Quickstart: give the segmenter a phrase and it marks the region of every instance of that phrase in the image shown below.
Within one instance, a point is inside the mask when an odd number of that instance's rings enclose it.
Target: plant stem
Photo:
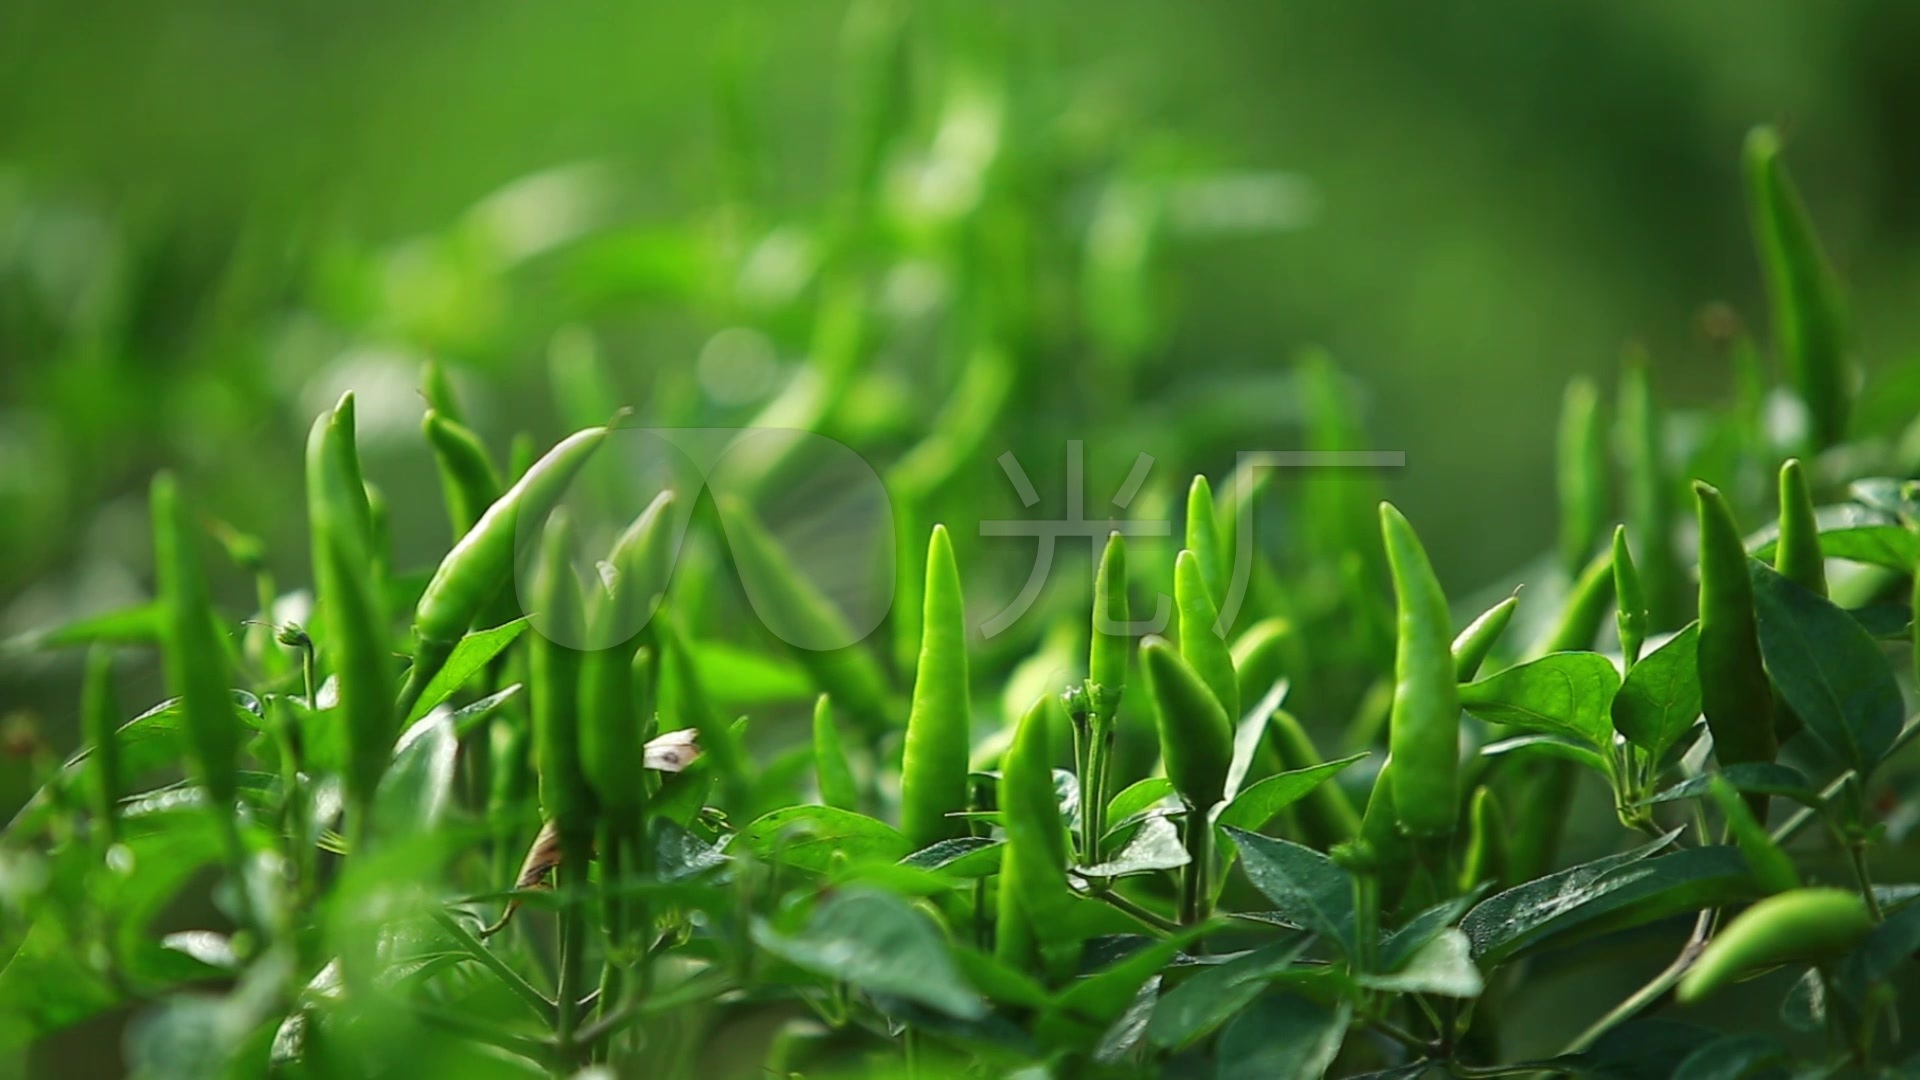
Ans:
[[[531,1008],[542,1021],[550,1025],[557,1022],[556,1005],[525,980],[517,971],[497,956],[447,912],[438,910],[433,913],[434,920],[461,946],[462,950],[502,981],[511,991]]]
[[[1184,925],[1193,925],[1203,921],[1209,914],[1211,900],[1210,877],[1213,849],[1213,828],[1208,814],[1200,808],[1189,808],[1183,830],[1184,844],[1190,860],[1182,876],[1183,888],[1180,907],[1180,922]]]
[[[1115,892],[1102,890],[1091,893],[1093,897],[1164,933],[1171,933],[1181,928],[1180,923],[1166,917]]]
[[[560,915],[561,940],[556,993],[555,1035],[560,1054],[560,1065],[565,1068],[577,1055],[576,1037],[580,1019],[580,1001],[583,987],[587,921],[581,897],[576,895],[566,899]],[[588,846],[578,835],[562,835],[564,855],[555,872],[556,893],[581,892],[574,888],[576,881],[583,886],[587,880]]]
[[[1690,937],[1672,963],[1636,992],[1607,1013],[1568,1044],[1562,1054],[1571,1054],[1585,1050],[1614,1027],[1630,1019],[1673,988],[1697,959],[1711,936],[1718,909],[1709,909],[1700,912]]]

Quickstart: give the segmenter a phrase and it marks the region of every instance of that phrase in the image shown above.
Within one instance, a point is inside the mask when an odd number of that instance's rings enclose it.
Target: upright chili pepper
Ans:
[[[1712,940],[1678,984],[1677,999],[1684,1004],[1695,1003],[1746,973],[1792,961],[1819,962],[1843,956],[1872,931],[1873,921],[1860,895],[1834,888],[1810,887],[1780,893],[1757,902],[1734,919]]]
[[[347,750],[344,783],[356,839],[367,822],[377,785],[390,761],[396,735],[391,656],[376,563],[367,556],[366,541],[355,524],[355,478],[360,470],[346,463],[357,459],[357,450],[344,442],[352,437],[352,428],[324,415],[311,428],[307,449],[308,505],[315,538],[315,577],[317,597],[326,618],[325,652],[331,662],[338,685],[340,714]]]
[[[1190,860],[1183,873],[1180,910],[1183,923],[1205,919],[1212,897],[1209,879],[1212,871],[1213,831],[1210,810],[1222,801],[1233,754],[1234,730],[1216,695],[1187,661],[1164,639],[1150,636],[1141,646],[1141,656],[1149,690],[1157,706],[1162,756],[1168,778],[1187,808],[1182,840]]]
[[[161,605],[163,657],[168,691],[179,698],[191,774],[207,792],[210,807],[220,818],[230,821],[237,788],[236,755],[241,737],[231,694],[226,650],[215,633],[208,587],[200,560],[194,549],[195,528],[179,497],[172,475],[162,472],[152,482],[151,499],[155,536],[155,559]]]
[[[414,660],[398,704],[403,715],[444,663],[473,620],[506,581],[513,568],[516,540],[524,517],[529,528],[543,520],[563,496],[570,482],[607,436],[606,428],[589,428],[562,440],[483,513],[436,568],[416,607],[414,621],[416,644]]]
[[[830,694],[820,694],[816,701],[813,716],[813,746],[816,781],[823,804],[847,810],[857,810],[859,805],[858,793],[832,713]]]
[[[1184,549],[1175,560],[1175,600],[1179,617],[1178,634],[1181,655],[1201,677],[1213,693],[1231,722],[1240,716],[1239,690],[1230,649],[1217,630],[1218,612],[1205,582],[1201,562],[1191,549]]]
[[[119,801],[125,789],[118,736],[121,712],[113,684],[113,654],[107,646],[95,645],[88,651],[81,709],[85,737],[88,745],[92,779],[87,792],[102,850],[116,841],[119,834]]]
[[[498,473],[479,438],[469,429],[436,411],[430,409],[422,419],[423,432],[434,453],[452,529],[456,539],[466,534],[500,495],[502,487]]]
[[[901,831],[916,848],[965,834],[965,820],[954,816],[967,810],[968,759],[971,747],[969,690],[964,599],[950,539],[944,525],[932,529],[927,558],[922,640],[905,739],[901,784]]]
[[[1773,761],[1777,750],[1773,713],[1773,693],[1760,656],[1747,555],[1737,526],[1721,494],[1708,484],[1694,483],[1700,532],[1699,664],[1703,709],[1714,740],[1715,754],[1722,765]],[[1765,804],[1764,797],[1753,797],[1757,818]]]
[[[1215,515],[1215,501],[1208,479],[1202,474],[1196,474],[1191,483],[1187,501],[1185,527],[1185,547],[1196,556],[1201,577],[1205,584],[1211,601],[1217,606],[1223,600],[1226,583],[1226,568],[1222,541]]]
[[[545,524],[533,586],[536,609],[544,618],[546,626],[532,635],[529,647],[534,753],[543,816],[554,823],[564,839],[570,838],[583,845],[590,843],[595,814],[595,794],[584,772],[581,751],[580,651],[563,642],[580,642],[584,636],[582,600],[571,562],[573,532],[565,513],[557,513]]]
[[[1559,428],[1557,466],[1560,509],[1560,552],[1563,566],[1569,575],[1577,574],[1594,550],[1608,511],[1607,468],[1603,430],[1600,421],[1598,392],[1591,379],[1581,376],[1569,380],[1564,394]]]
[[[1520,599],[1516,593],[1490,608],[1460,631],[1451,643],[1450,650],[1454,657],[1456,677],[1459,682],[1469,682],[1475,677],[1512,621]]]
[[[1627,522],[1640,548],[1635,558],[1645,587],[1652,628],[1667,628],[1679,622],[1683,576],[1673,548],[1673,506],[1664,451],[1662,421],[1652,391],[1645,354],[1636,350],[1627,355],[1620,374],[1616,420],[1616,449],[1625,468]]]
[[[1806,406],[1810,421],[1809,446],[1817,451],[1844,441],[1856,382],[1845,299],[1795,187],[1780,163],[1780,141],[1772,128],[1759,127],[1748,135],[1743,156],[1754,232],[1766,283],[1775,345],[1797,396]]]
[[[420,392],[430,409],[452,423],[464,426],[467,422],[450,377],[444,366],[437,359],[428,358],[423,365],[421,379]]]
[[[1044,929],[1058,925],[1058,917],[1070,897],[1067,881],[1068,851],[1067,834],[1053,782],[1050,731],[1057,700],[1046,694],[1024,714],[1002,763],[998,799],[1008,841],[1001,865],[1015,869],[1011,881],[1003,874],[999,907],[1001,918],[1015,924],[997,931],[996,949],[1004,959],[1025,965],[1032,958],[1018,955],[1018,950],[1037,947],[1043,957],[1056,950],[1048,949]]]
[[[1798,459],[1790,459],[1782,465],[1779,475],[1779,533],[1775,556],[1775,568],[1782,576],[1823,597],[1829,595],[1819,528],[1805,471]]]
[[[1109,536],[1095,575],[1089,653],[1086,729],[1079,758],[1082,782],[1087,790],[1082,812],[1082,853],[1087,860],[1098,862],[1103,854],[1098,850],[1105,830],[1105,811],[1110,792],[1118,713],[1127,675],[1130,614],[1125,543],[1121,533],[1114,531]]]
[[[1396,682],[1389,729],[1396,819],[1403,831],[1415,836],[1446,836],[1454,830],[1458,809],[1459,706],[1455,662],[1451,649],[1452,625],[1446,597],[1413,528],[1392,504],[1381,503],[1380,518],[1397,604]]]
[[[1462,893],[1484,883],[1500,883],[1503,879],[1507,832],[1505,822],[1492,787],[1482,786],[1476,789],[1470,802],[1469,819],[1470,833],[1466,852],[1462,860],[1458,887]]]
[[[1614,585],[1617,607],[1616,623],[1625,663],[1629,669],[1637,663],[1649,631],[1649,617],[1646,598],[1627,540],[1626,526],[1616,526],[1612,542]]]

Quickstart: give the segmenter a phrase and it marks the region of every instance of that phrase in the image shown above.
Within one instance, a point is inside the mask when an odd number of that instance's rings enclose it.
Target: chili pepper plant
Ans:
[[[1434,572],[1417,519],[1382,501],[1369,471],[1283,484],[1221,471],[1151,490],[1096,537],[1097,554],[1002,634],[986,635],[969,480],[1045,338],[1017,293],[984,290],[952,403],[918,439],[865,441],[891,503],[891,609],[862,631],[764,520],[754,495],[792,483],[787,455],[751,454],[722,483],[657,485],[615,456],[649,403],[618,401],[596,355],[557,351],[554,376],[580,430],[497,457],[443,366],[422,369],[418,460],[439,470],[451,544],[423,566],[396,559],[379,475],[364,465],[353,393],[312,420],[303,481],[308,528],[301,580],[277,581],[234,523],[204,513],[191,469],[152,478],[152,600],[35,636],[15,649],[89,653],[74,699],[84,745],[44,773],[0,840],[0,1043],[18,1053],[108,1015],[125,1018],[127,1064],[147,1076],[1061,1076],[1891,1076],[1917,1061],[1910,993],[1920,922],[1910,807],[1920,503],[1912,438],[1866,421],[1843,296],[1767,130],[1745,146],[1746,191],[1769,308],[1766,333],[1723,342],[1741,377],[1724,403],[1675,418],[1653,358],[1629,351],[1610,389],[1582,378],[1564,396],[1557,542],[1489,593],[1469,593]],[[814,327],[820,377],[770,414],[856,441],[878,165],[859,153]],[[1366,447],[1365,421],[1332,360],[1312,353],[1287,372],[1307,449]],[[1084,301],[1116,381],[1149,342],[1129,307],[1149,294],[1131,262],[1094,263]],[[158,656],[166,695],[122,706],[115,661]],[[255,611],[215,601],[246,579]],[[873,77],[889,72],[885,27],[875,33]],[[1163,542],[1129,525],[1177,517]],[[1571,1009],[1550,1004],[1574,980],[1588,985]],[[608,529],[594,507],[636,508]]]

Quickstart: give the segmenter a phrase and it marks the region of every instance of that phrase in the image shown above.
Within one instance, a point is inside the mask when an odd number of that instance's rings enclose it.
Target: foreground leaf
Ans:
[[[867,890],[848,890],[824,901],[799,933],[782,935],[763,920],[755,920],[751,936],[761,948],[800,967],[870,993],[900,997],[961,1019],[980,1019],[987,1014],[987,1005],[961,975],[937,926],[905,901],[886,893]]]
[[[1353,877],[1323,854],[1297,844],[1229,827],[1225,831],[1239,848],[1248,879],[1275,904],[1281,914],[1297,922],[1301,926],[1336,943],[1348,956],[1354,953]]]
[[[851,860],[872,859],[893,862],[907,855],[911,849],[905,837],[891,826],[861,814],[828,806],[800,805],[772,811],[742,828],[737,841],[761,856],[776,857],[784,864],[823,873],[837,853]]]
[[[1460,686],[1460,706],[1484,720],[1533,732],[1566,737],[1603,751],[1610,748],[1613,731],[1609,711],[1621,679],[1611,660],[1592,652],[1561,652],[1504,670],[1484,680]]]
[[[1696,620],[1632,666],[1610,708],[1614,727],[1630,742],[1647,752],[1654,761],[1662,760],[1670,748],[1682,738],[1701,716],[1702,694],[1697,661],[1699,625]]]
[[[1287,995],[1263,998],[1238,1017],[1223,1033],[1218,1049],[1217,1074],[1220,1078],[1260,1077],[1264,1080],[1317,1080],[1324,1075],[1343,1044],[1351,1017],[1352,1005],[1344,1000],[1332,1008],[1299,996]]]
[[[1898,682],[1879,644],[1858,622],[1828,600],[1792,582],[1761,563],[1750,561],[1761,651],[1774,686],[1812,733],[1864,777],[1870,774],[1897,740],[1906,715]]]

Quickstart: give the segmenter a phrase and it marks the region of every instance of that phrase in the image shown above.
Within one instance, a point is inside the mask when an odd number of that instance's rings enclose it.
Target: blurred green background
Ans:
[[[1754,326],[1763,311],[1736,166],[1741,136],[1752,123],[1773,122],[1852,297],[1869,370],[1907,360],[1897,343],[1920,341],[1920,145],[1911,137],[1920,103],[1920,7],[1892,0],[1825,3],[1500,2],[1471,5],[936,3],[853,11],[840,4],[186,3],[100,8],[18,0],[0,11],[0,635],[133,601],[145,592],[144,488],[155,468],[176,467],[212,514],[259,538],[284,584],[306,581],[298,457],[309,418],[349,386],[358,392],[370,472],[392,503],[396,566],[426,566],[446,541],[414,390],[423,357],[447,363],[496,450],[524,429],[546,444],[577,420],[553,392],[553,356],[589,349],[648,423],[747,423],[806,374],[837,295],[865,310],[851,390],[823,428],[887,468],[933,423],[977,346],[1003,348],[1017,372],[1008,399],[953,471],[979,518],[1015,509],[992,459],[1013,447],[1045,490],[1065,439],[1089,439],[1101,499],[1138,451],[1155,454],[1164,485],[1184,470],[1225,474],[1235,450],[1298,447],[1285,372],[1303,345],[1325,345],[1362,395],[1373,445],[1409,454],[1385,489],[1419,524],[1452,588],[1511,587],[1513,568],[1551,545],[1551,425],[1569,372],[1610,376],[1625,343],[1649,347],[1663,395],[1682,404],[1729,393],[1727,362],[1699,326],[1703,306],[1723,300]],[[16,698],[46,672],[10,670],[0,685]],[[1005,551],[1012,583],[1030,556]]]

